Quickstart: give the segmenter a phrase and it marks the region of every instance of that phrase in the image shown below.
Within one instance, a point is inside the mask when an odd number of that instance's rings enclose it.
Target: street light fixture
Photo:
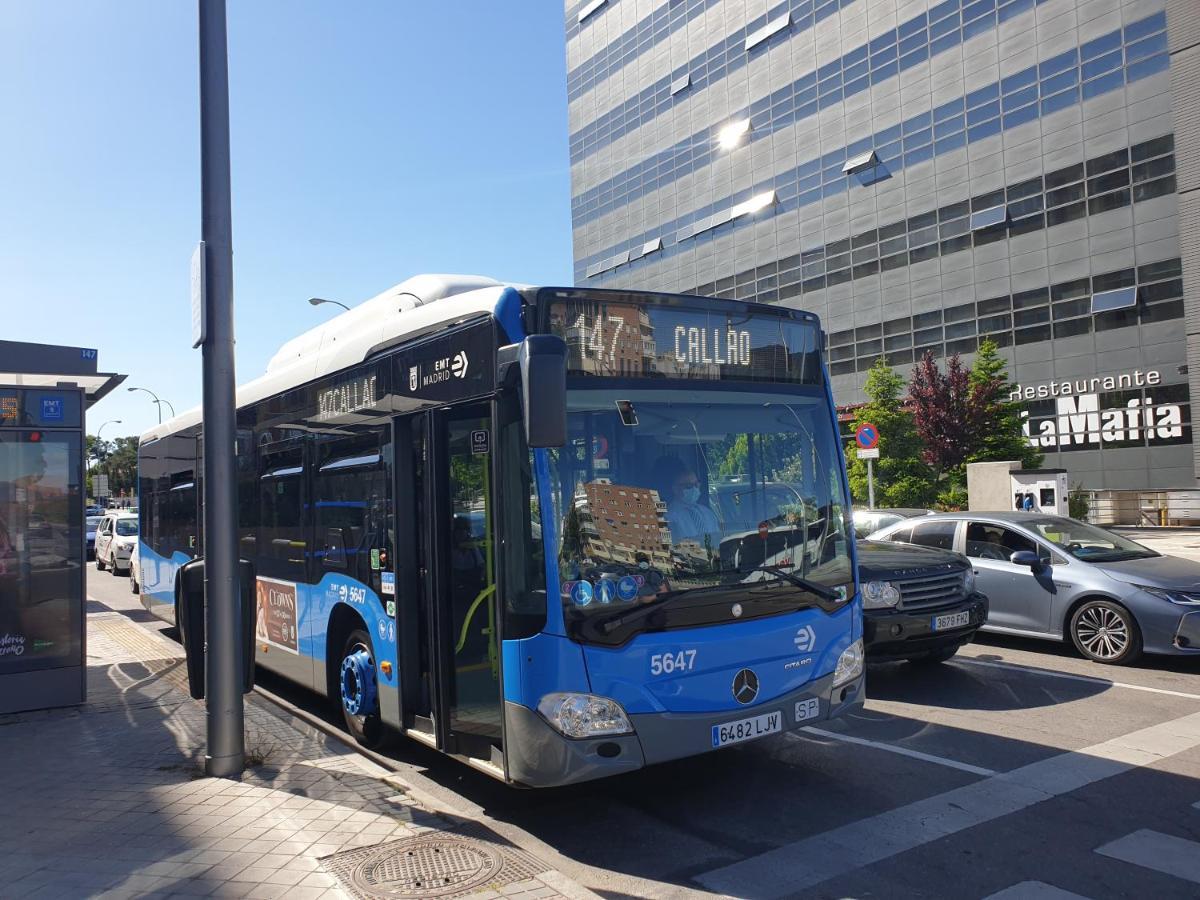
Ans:
[[[166,402],[170,409],[172,418],[176,416],[173,406],[170,401],[160,400],[156,394],[148,389],[140,387],[128,387],[126,391],[142,391],[148,393],[156,404],[158,415],[158,423],[161,424],[161,404]]]
[[[96,463],[90,467],[89,472],[94,473],[97,467],[99,460],[96,451],[98,451],[101,443],[100,435],[104,427],[110,424],[122,424],[122,420],[107,420],[96,429],[95,436],[95,444],[92,456],[96,459]]]
[[[348,311],[351,309],[347,305],[338,301],[315,297],[311,297],[308,301],[312,306],[318,306],[324,304],[330,304],[342,307],[344,310]]]
[[[100,440],[100,434],[103,428],[110,424],[122,424],[122,420],[107,420],[98,427],[95,434],[96,440],[98,444]]]

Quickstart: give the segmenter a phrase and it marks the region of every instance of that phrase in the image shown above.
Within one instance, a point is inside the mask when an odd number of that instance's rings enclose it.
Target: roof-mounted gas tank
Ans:
[[[266,372],[272,374],[296,365],[312,363],[333,353],[340,357],[350,347],[370,347],[380,342],[385,335],[400,334],[405,331],[404,313],[451,297],[487,288],[500,288],[502,283],[485,276],[449,274],[422,274],[407,279],[322,324],[286,342],[271,359]],[[344,364],[352,364],[357,361],[348,356]]]

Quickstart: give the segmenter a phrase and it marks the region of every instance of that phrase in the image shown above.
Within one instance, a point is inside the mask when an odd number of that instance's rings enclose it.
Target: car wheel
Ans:
[[[339,659],[336,682],[338,686],[338,701],[347,729],[360,744],[371,749],[377,749],[385,743],[385,731],[380,715],[375,661],[369,635],[363,629],[356,629],[348,636]]]
[[[101,572],[105,571],[105,565],[101,556],[99,553],[96,553],[95,562],[97,571]]]
[[[132,594],[140,594],[140,587],[136,579],[134,570],[131,565],[129,573],[130,589]]]
[[[1142,653],[1142,639],[1136,622],[1133,617],[1124,607],[1107,600],[1093,600],[1082,604],[1072,615],[1070,623],[1070,636],[1077,650],[1085,657],[1096,662],[1115,665],[1126,665],[1136,660]]]
[[[950,648],[941,649],[909,660],[912,664],[921,665],[926,665],[939,664],[949,660],[958,652],[959,647],[955,646]]]

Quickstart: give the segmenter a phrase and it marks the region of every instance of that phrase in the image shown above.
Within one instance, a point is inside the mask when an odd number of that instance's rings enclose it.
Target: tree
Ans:
[[[993,341],[985,339],[980,345],[969,375],[970,399],[974,429],[971,450],[963,462],[1019,460],[1024,468],[1038,468],[1044,457],[1029,441],[1022,428],[1021,405],[1009,399],[1015,387],[1009,382],[1006,364],[997,351],[997,346]]]
[[[576,563],[583,557],[583,543],[582,528],[578,510],[574,502],[570,502],[564,517],[563,528],[560,546],[560,564],[567,564]],[[574,574],[567,574],[563,577],[575,577]]]
[[[134,436],[117,437],[113,442],[100,441],[96,446],[97,450],[103,454],[95,470],[108,475],[110,494],[117,495],[125,494],[136,495],[138,438]]]
[[[864,389],[870,400],[855,412],[855,427],[865,422],[875,425],[879,432],[880,458],[874,462],[876,505],[887,507],[917,507],[927,505],[933,498],[935,491],[933,471],[921,457],[922,443],[916,429],[913,414],[902,406],[903,378],[895,373],[881,356],[869,370]],[[866,461],[858,459],[853,444],[847,447],[848,473],[852,493],[857,500],[866,501],[868,494]]]
[[[921,360],[914,366],[909,387],[909,393],[917,431],[924,444],[921,457],[933,468],[938,479],[959,469],[971,451],[976,436],[968,373],[957,353],[947,359],[944,374],[939,368],[931,351],[926,351]]]

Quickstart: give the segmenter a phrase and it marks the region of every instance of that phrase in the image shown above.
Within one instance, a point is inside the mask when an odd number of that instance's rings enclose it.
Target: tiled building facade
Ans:
[[[708,294],[796,306],[822,317],[836,400],[859,402],[865,371],[881,354],[904,374],[926,349],[969,356],[986,336],[1001,346],[1029,411],[1029,432],[1055,465],[1089,488],[1146,490],[1196,487],[1188,382],[1200,378],[1200,349],[1189,373],[1189,331],[1200,331],[1195,299],[1200,263],[1200,188],[1200,27],[1193,0],[715,0],[590,0],[565,4],[576,284]]]

